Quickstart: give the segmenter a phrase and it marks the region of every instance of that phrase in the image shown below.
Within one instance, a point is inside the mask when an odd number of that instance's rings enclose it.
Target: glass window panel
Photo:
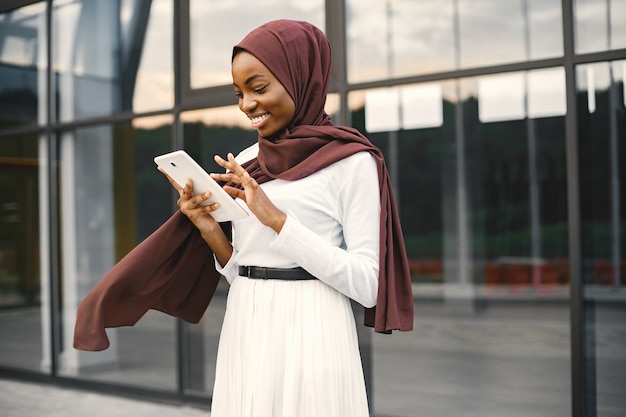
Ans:
[[[527,59],[527,46],[525,40],[525,25],[527,21],[524,14],[524,0],[517,0],[504,2],[495,0],[459,0],[459,13],[460,63],[461,67],[473,67],[491,65],[498,63],[521,61]]]
[[[427,84],[404,87],[402,87],[401,92],[402,97],[401,101],[402,109],[402,127],[405,129],[413,129],[433,127],[440,127],[443,123],[442,91],[439,83]]]
[[[503,2],[495,0],[423,1],[417,2],[409,0],[347,0],[347,44],[348,78],[351,83],[445,71],[462,68],[483,66],[560,56],[563,52],[562,43],[561,2],[557,0],[517,0],[513,2]]]
[[[4,129],[24,125],[42,124],[46,122],[46,96],[47,86],[46,69],[47,65],[46,36],[46,5],[42,2],[0,14],[0,129]]]
[[[140,59],[139,66],[136,70],[136,79],[133,92],[131,85],[128,92],[132,95],[132,108],[135,113],[171,108],[174,104],[173,36],[173,11],[174,3],[170,0],[152,0],[149,14],[149,18],[145,32],[143,45],[139,44],[132,46],[140,49],[141,56],[129,55],[130,59]],[[136,3],[136,0],[126,0],[126,2]],[[138,33],[138,24],[133,27]],[[136,20],[142,16],[135,16]],[[148,3],[144,1],[140,4]]]
[[[564,116],[566,111],[565,82],[565,74],[563,68],[552,68],[522,73],[521,72],[481,77],[478,81],[478,94],[479,120],[484,123],[511,120],[519,120],[527,117],[534,118],[557,116]]]
[[[527,24],[528,59],[538,59],[556,57],[563,55],[562,16],[562,9],[561,0],[523,0],[523,5],[525,1],[525,13],[528,19]]]
[[[563,68],[551,68],[551,69],[531,71],[526,74],[527,79],[528,115],[531,118],[535,118],[555,116],[564,116],[566,111],[565,73]]]
[[[347,12],[347,50],[348,78],[351,83],[417,74],[455,69],[454,12],[454,1],[428,0],[419,2],[408,0],[348,0],[346,4]]]
[[[260,1],[240,0],[220,0],[208,2],[204,0],[190,0],[190,83],[192,89],[221,85],[229,85],[233,83],[230,74],[230,63],[233,46],[239,41],[251,30],[267,21],[282,18],[301,20],[306,20],[324,30],[325,26],[324,13],[324,0],[264,0]]]
[[[576,45],[575,46],[577,53],[585,53],[617,49],[626,47],[626,19],[623,18],[626,14],[626,1],[622,0],[574,0]]]
[[[159,312],[150,311],[133,327],[107,329],[111,344],[108,349],[100,352],[86,352],[73,349],[73,331],[78,304],[93,287],[119,260],[167,219],[172,212],[173,202],[172,186],[156,169],[153,158],[170,150],[172,122],[171,117],[135,119],[132,123],[112,125],[96,125],[63,132],[59,136],[61,206],[60,210],[62,281],[62,351],[60,359],[60,374],[92,380],[170,390],[176,389],[176,344],[175,319]]]
[[[459,0],[459,7],[460,67],[473,67],[559,56],[563,54],[562,43],[562,25],[561,2],[557,0],[518,0],[511,2],[503,2],[495,0]]]
[[[584,313],[586,360],[585,366],[588,371],[587,402],[590,408],[586,414],[599,416],[620,415],[626,413],[626,397],[623,390],[626,385],[626,356],[623,348],[626,329],[624,322],[626,315],[626,288],[624,283],[626,270],[626,173],[624,169],[626,158],[626,109],[623,93],[625,78],[624,70],[626,61],[615,61],[577,66],[577,75],[579,103],[593,99],[594,106],[578,105],[580,188],[584,298]]]
[[[60,121],[71,121],[89,117],[106,116],[125,111],[144,111],[170,107],[173,103],[172,24],[173,6],[171,1],[165,0],[152,1],[132,0],[104,2],[95,0],[58,0],[53,3],[52,58],[58,101],[55,118]]]
[[[44,142],[35,135],[0,139],[0,335],[0,366],[12,367],[24,370],[50,372],[44,361],[42,322],[42,316],[46,313],[41,304],[41,299],[45,294],[41,282],[47,278],[48,270],[45,249],[40,246],[45,240],[45,225],[40,225],[40,221],[43,217],[39,207],[46,206],[46,195],[41,179],[46,170],[45,157],[39,150]]]
[[[582,53],[605,50],[609,49],[608,40],[607,20],[608,16],[607,9],[608,0],[574,0],[575,14],[576,52]]]
[[[509,74],[500,74],[481,78],[478,82],[478,96],[479,118],[482,123],[507,120],[518,120],[524,118],[526,114],[524,87],[524,75],[521,73],[513,73]]]
[[[610,38],[610,48],[615,49],[626,48],[626,19],[623,18],[626,16],[626,1],[622,0],[610,0],[610,25],[611,29]]]
[[[365,118],[366,128],[368,132],[380,132],[398,130],[400,127],[400,101],[398,88],[391,88],[370,90],[365,93]]]
[[[456,81],[440,82],[442,117],[442,126],[390,132],[370,132],[366,130],[366,91],[351,92],[349,101],[354,126],[362,130],[384,152],[395,185],[413,283],[415,302],[415,324],[413,332],[372,336],[373,402],[375,414],[408,417],[418,415],[443,416],[474,414],[571,415],[570,396],[569,279],[564,115],[531,119],[524,113],[521,120],[480,122],[478,91],[481,78]],[[528,78],[539,79],[547,73],[530,73]]]

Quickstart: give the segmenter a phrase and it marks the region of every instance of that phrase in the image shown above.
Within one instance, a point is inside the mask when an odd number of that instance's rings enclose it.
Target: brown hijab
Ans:
[[[358,152],[366,151],[373,155],[377,163],[381,196],[379,279],[377,307],[366,310],[365,324],[374,327],[376,331],[385,333],[395,330],[411,330],[413,325],[413,298],[407,257],[393,190],[382,152],[357,130],[349,127],[333,125],[330,118],[324,111],[331,66],[331,49],[327,38],[318,28],[306,22],[287,20],[276,20],[259,27],[248,34],[233,50],[233,58],[241,49],[251,53],[265,65],[285,88],[292,98],[296,108],[294,118],[284,132],[270,139],[259,136],[259,155],[243,167],[260,183],[273,179],[296,180],[307,176],[331,164]]]

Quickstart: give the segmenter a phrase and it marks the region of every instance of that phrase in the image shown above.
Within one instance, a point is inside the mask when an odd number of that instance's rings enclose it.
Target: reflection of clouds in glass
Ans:
[[[626,47],[626,7],[626,1],[622,0],[578,0],[574,2],[576,41],[576,53],[585,53],[608,50],[609,49],[617,49]]]
[[[561,0],[525,0],[528,2],[529,26],[529,41],[530,59],[538,59],[559,56],[563,55]]]
[[[415,67],[419,64],[419,72],[423,73],[454,68],[454,56],[453,5],[452,1],[438,1],[425,2],[398,2],[393,24],[394,36],[397,40],[393,43],[394,53],[394,76],[400,76],[409,75],[415,72]]]
[[[607,33],[607,11],[606,4],[607,0],[576,0],[574,4],[576,52],[583,53],[607,49],[608,44]]]
[[[422,1],[398,0],[386,2],[379,0],[347,0],[347,17],[348,65],[350,82],[360,82],[383,78],[415,75],[464,68],[551,57],[562,55],[561,5],[559,0],[520,0],[503,2],[496,0],[459,0],[456,12],[455,1],[427,0]],[[458,13],[460,37],[460,62],[455,63],[455,13]],[[527,49],[526,30],[526,21],[529,32]],[[385,8],[388,3],[391,8],[391,13]],[[392,31],[388,37],[388,28]]]
[[[248,0],[230,1],[220,1],[192,0],[190,4],[191,70],[191,84],[193,88],[229,84],[233,81],[230,76],[230,62],[232,51],[232,47],[254,28],[268,21],[283,18],[302,20],[306,20],[324,30],[324,1],[299,0],[288,2],[284,0],[265,0],[252,2]]]
[[[611,3],[611,37],[610,48],[613,49],[626,48],[626,1],[622,0],[613,0]]]
[[[460,48],[461,67],[474,67],[504,62],[519,61],[525,59],[524,38],[524,24],[522,3],[520,0],[512,1],[474,0],[459,0]]]
[[[173,107],[173,77],[171,71],[151,71],[139,71],[136,78],[135,93],[133,97],[133,111],[137,113],[154,110],[167,109]]]
[[[173,11],[172,2],[168,0],[158,0],[152,2],[148,24],[146,31],[140,64],[138,69],[133,100],[133,111],[140,112],[171,108],[174,102],[173,55],[173,26],[172,21]]]

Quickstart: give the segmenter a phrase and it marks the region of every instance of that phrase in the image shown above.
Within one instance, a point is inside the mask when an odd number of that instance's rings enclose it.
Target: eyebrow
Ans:
[[[264,75],[262,74],[253,74],[244,81],[245,85],[249,84],[249,83],[258,78],[264,77]],[[236,83],[234,83],[232,84],[236,87],[238,87]]]

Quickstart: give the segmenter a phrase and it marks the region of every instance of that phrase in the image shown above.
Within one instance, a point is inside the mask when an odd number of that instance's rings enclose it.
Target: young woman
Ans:
[[[401,283],[406,292],[408,278],[405,256],[393,201],[380,151],[355,129],[334,126],[324,111],[331,62],[329,41],[319,29],[305,22],[280,20],[270,22],[252,31],[234,48],[232,60],[233,85],[240,109],[258,132],[258,142],[235,157],[230,153],[225,160],[216,155],[216,162],[228,171],[224,174],[213,174],[214,179],[230,183],[225,188],[232,196],[245,201],[251,217],[233,223],[232,244],[209,214],[216,206],[200,206],[210,194],[191,196],[191,181],[180,192],[179,207],[198,229],[215,255],[217,270],[231,282],[219,348],[211,415],[215,417],[361,417],[369,414],[354,318],[349,299],[353,299],[368,309],[377,305],[382,264],[383,275]],[[412,309],[397,327],[406,330],[412,318]]]
[[[210,215],[216,205],[201,206],[210,194],[191,195],[191,181],[182,189],[170,180],[180,193],[179,211],[112,268],[81,302],[77,314],[73,347],[84,350],[104,350],[110,345],[104,328],[133,325],[149,309],[156,309],[191,322],[199,321],[222,274],[231,283],[219,346],[211,415],[215,417],[366,417],[369,413],[351,298],[365,307],[365,324],[382,333],[413,328],[413,303],[409,271],[397,210],[382,153],[354,128],[333,125],[324,109],[331,67],[331,52],[328,40],[320,30],[307,22],[276,20],[255,29],[234,47],[232,61],[233,86],[240,108],[258,133],[258,143],[234,156],[215,159],[226,171],[213,177],[228,184],[223,187],[233,197],[244,201],[250,216],[232,223],[232,241]]]

